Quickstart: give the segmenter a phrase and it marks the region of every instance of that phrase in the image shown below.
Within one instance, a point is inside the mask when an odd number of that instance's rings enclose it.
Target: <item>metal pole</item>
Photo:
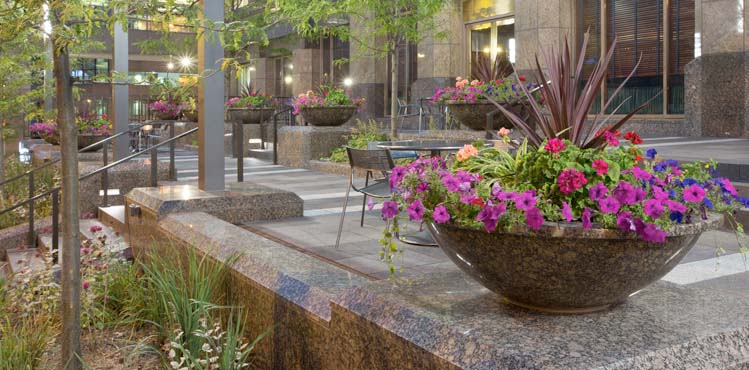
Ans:
[[[53,250],[52,259],[53,263],[58,262],[61,255],[59,249],[59,191],[52,192],[52,252]]]
[[[176,181],[177,177],[175,165],[175,151],[176,141],[171,141],[169,147],[169,156],[170,160],[169,169],[169,179],[172,181]],[[173,120],[170,124],[170,130],[169,128],[170,135],[170,139],[175,137],[175,123]]]
[[[150,153],[151,161],[151,167],[150,182],[151,187],[158,187],[158,156],[157,158],[158,151],[158,147],[151,149]]]
[[[102,171],[103,202],[103,206],[106,207],[108,206],[108,191],[109,185],[108,174],[108,170]],[[103,165],[106,166],[108,165],[108,158],[109,142],[105,142],[103,145]]]
[[[278,164],[278,158],[277,149],[278,145],[277,140],[278,130],[277,125],[278,121],[277,117],[278,113],[277,113],[273,115],[273,127],[274,131],[273,142],[273,164],[276,165]]]
[[[29,229],[27,237],[27,246],[31,248],[35,246],[34,239],[34,201],[33,199],[29,202],[28,219],[29,225]],[[31,172],[28,177],[28,188],[29,198],[33,198],[34,194],[34,176]]]
[[[243,128],[243,124],[238,122],[233,123],[234,131],[233,136],[236,147],[237,174],[237,182],[243,182],[243,165],[244,147]]]

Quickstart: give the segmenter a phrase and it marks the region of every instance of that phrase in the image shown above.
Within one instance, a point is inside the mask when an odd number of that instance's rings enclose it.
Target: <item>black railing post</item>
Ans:
[[[273,164],[276,165],[278,164],[278,157],[277,150],[278,144],[277,140],[278,130],[277,126],[278,120],[278,114],[279,114],[284,111],[280,111],[282,112],[274,113],[273,118]]]
[[[175,163],[175,151],[176,141],[172,140],[170,143],[169,152],[170,163],[169,164],[169,177],[170,181],[176,181],[177,179]],[[175,138],[175,123],[173,120],[170,124],[170,139]]]
[[[108,194],[109,184],[108,175],[108,171],[102,171],[103,204],[104,208],[108,206]],[[103,146],[103,164],[104,166],[108,165],[108,158],[109,142],[105,142]]]
[[[34,229],[34,201],[33,199],[29,202],[28,209],[29,207],[28,214],[29,229],[27,237],[27,245],[31,248],[35,246],[34,238],[35,234]],[[34,197],[34,178],[33,173],[28,176],[28,191],[30,199]]]
[[[52,259],[53,263],[57,263],[60,255],[59,246],[59,190],[52,192]]]
[[[152,147],[150,152],[151,162],[151,168],[150,179],[151,187],[158,187],[158,147]]]
[[[233,122],[233,136],[234,142],[236,146],[237,174],[237,182],[243,182],[243,173],[244,167],[243,163],[244,149],[243,124],[239,122]]]

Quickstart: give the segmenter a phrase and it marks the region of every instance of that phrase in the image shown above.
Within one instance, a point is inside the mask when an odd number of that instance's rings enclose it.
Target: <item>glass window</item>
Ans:
[[[93,82],[97,76],[109,76],[110,71],[109,68],[109,59],[80,58],[76,58],[72,60],[71,76],[78,82]]]
[[[469,0],[463,2],[463,17],[465,22],[470,22],[483,19],[495,17],[512,13],[514,10],[515,0]]]
[[[507,18],[499,20],[469,26],[470,41],[469,50],[469,56],[471,68],[471,77],[476,78],[477,73],[480,63],[494,63],[495,60],[499,60],[501,64],[514,63],[516,54],[514,32],[515,18]]]
[[[585,55],[585,76],[589,75],[600,57],[601,49],[610,46],[616,37],[617,45],[608,73],[605,92],[608,97],[633,69],[640,59],[640,64],[633,76],[607,110],[611,112],[618,107],[617,113],[626,114],[638,106],[652,99],[651,103],[638,113],[645,114],[684,113],[684,66],[695,57],[695,23],[694,0],[579,0],[578,5],[578,19],[579,35],[589,29],[591,37]],[[605,25],[606,35],[602,31],[602,25]],[[597,111],[599,105],[592,110]]]

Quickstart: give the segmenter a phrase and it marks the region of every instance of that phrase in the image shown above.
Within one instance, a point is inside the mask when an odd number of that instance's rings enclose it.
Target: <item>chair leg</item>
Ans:
[[[364,199],[363,201],[361,214],[360,227],[363,227],[363,224],[366,206],[367,198],[367,194],[362,194],[364,195]],[[368,185],[368,179],[369,181],[371,171],[367,171],[367,173],[365,181],[365,187],[369,186]]]
[[[340,220],[338,232],[335,247],[337,250],[339,247],[340,241],[343,225],[346,212],[347,205],[349,197],[349,194],[351,187],[353,179],[354,178],[350,177],[349,180],[344,200],[342,212]]]

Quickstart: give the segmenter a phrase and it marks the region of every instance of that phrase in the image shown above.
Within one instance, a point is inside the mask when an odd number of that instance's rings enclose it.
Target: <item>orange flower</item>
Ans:
[[[474,146],[470,144],[466,144],[463,148],[458,151],[457,155],[457,159],[458,161],[462,161],[467,159],[478,154],[477,150]]]

